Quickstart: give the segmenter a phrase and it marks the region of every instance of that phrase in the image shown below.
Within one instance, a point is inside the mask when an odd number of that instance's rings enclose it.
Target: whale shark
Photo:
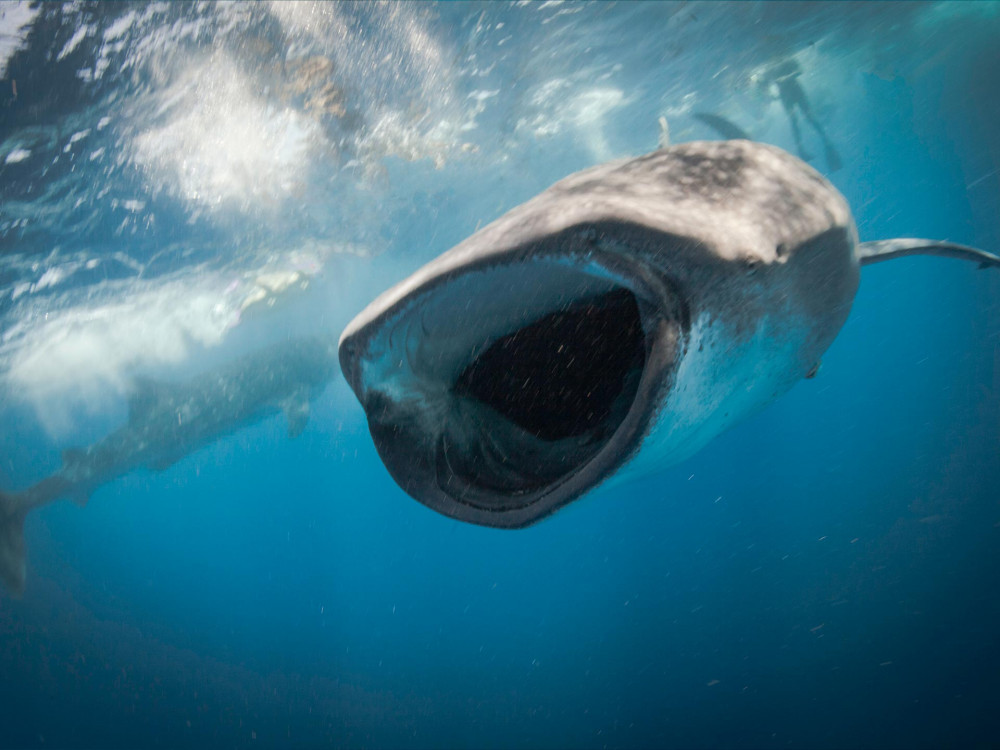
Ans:
[[[998,255],[950,242],[905,238],[860,243],[847,200],[820,173],[783,149],[747,140],[684,143],[574,173],[507,213],[377,297],[344,329],[338,350],[343,373],[365,411],[373,442],[388,472],[407,494],[434,510],[462,521],[498,528],[520,528],[538,521],[610,479],[649,473],[690,456],[726,428],[758,411],[803,378],[814,376],[821,358],[847,319],[865,265],[919,253],[973,260],[983,266],[1000,266]]]
[[[26,515],[31,510],[65,497],[84,505],[95,489],[138,468],[161,471],[189,454],[233,432],[283,411],[287,417],[289,437],[295,437],[306,427],[311,402],[337,373],[337,347],[335,342],[314,337],[285,341],[178,384],[138,379],[128,401],[128,420],[123,426],[87,448],[65,450],[60,470],[19,492],[0,492],[0,579],[14,595],[24,592],[26,561],[23,528]]]

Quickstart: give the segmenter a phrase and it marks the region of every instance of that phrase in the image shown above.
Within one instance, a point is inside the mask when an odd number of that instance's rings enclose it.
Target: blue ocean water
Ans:
[[[378,460],[359,405],[339,375],[313,404],[307,429],[291,439],[282,414],[235,430],[160,471],[139,469],[96,489],[84,508],[65,500],[31,511],[25,525],[28,577],[23,597],[0,596],[0,747],[991,747],[1000,741],[1000,274],[953,260],[918,256],[865,268],[851,316],[814,377],[686,461],[647,478],[598,491],[520,532],[481,528],[438,516],[400,491]],[[176,4],[0,3],[0,489],[21,489],[59,469],[63,449],[90,445],[126,422],[128,394],[144,379],[181,383],[278,340],[338,332],[375,294],[572,170],[656,148],[663,117],[673,142],[719,137],[699,114],[722,116],[755,138],[804,155],[849,199],[862,238],[936,237],[1000,252],[1000,3]],[[843,164],[834,170],[814,129],[804,122],[801,149],[767,71],[789,61]]]

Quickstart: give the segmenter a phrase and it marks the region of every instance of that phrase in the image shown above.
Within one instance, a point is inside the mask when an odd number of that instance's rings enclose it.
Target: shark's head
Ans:
[[[490,526],[519,527],[532,523],[597,485],[629,459],[647,432],[657,404],[671,384],[688,325],[684,303],[671,284],[640,260],[605,249],[595,241],[599,231],[606,239],[611,227],[575,227],[543,241],[455,268],[442,268],[383,306],[370,319],[358,318],[341,338],[340,357],[345,375],[367,412],[370,429],[381,458],[398,483],[413,497],[449,517]]]
[[[492,223],[376,299],[352,321],[340,339],[340,366],[367,414],[371,434],[385,466],[407,493],[435,510],[460,520],[496,527],[520,527],[537,521],[596,486],[627,463],[641,446],[674,461],[696,450],[715,434],[788,388],[811,369],[842,323],[858,282],[850,214],[838,193],[807,165],[773,147],[741,141],[689,144],[574,174]]]

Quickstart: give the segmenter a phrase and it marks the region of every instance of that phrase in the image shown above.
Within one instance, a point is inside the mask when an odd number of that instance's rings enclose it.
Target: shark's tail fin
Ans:
[[[14,497],[8,493],[0,492],[0,580],[14,596],[19,596],[23,593],[26,574],[26,559],[23,529],[27,509],[18,507]]]

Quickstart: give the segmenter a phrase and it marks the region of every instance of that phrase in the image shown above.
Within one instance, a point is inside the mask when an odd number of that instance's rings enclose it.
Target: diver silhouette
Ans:
[[[798,79],[803,72],[795,60],[787,59],[773,66],[765,75],[763,83],[774,85],[777,90],[777,95],[789,119],[798,153],[802,159],[807,161],[813,159],[803,145],[799,116],[805,119],[813,128],[823,143],[827,165],[831,172],[841,169],[842,163],[839,155],[813,111],[805,91]]]

